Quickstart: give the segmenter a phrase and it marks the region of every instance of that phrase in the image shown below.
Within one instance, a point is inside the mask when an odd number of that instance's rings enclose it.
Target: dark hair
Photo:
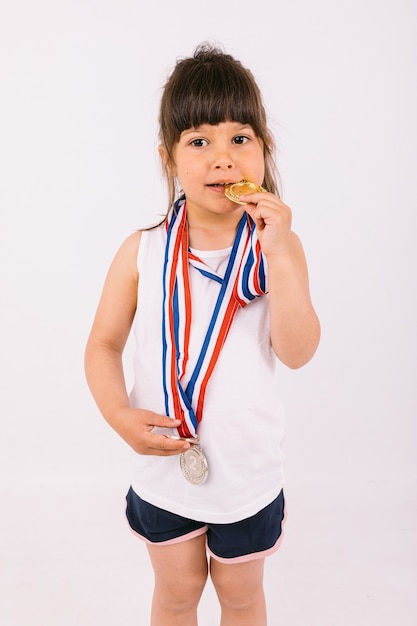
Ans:
[[[250,125],[264,146],[265,173],[262,185],[269,191],[278,194],[277,173],[273,156],[275,148],[272,136],[268,128],[265,110],[259,88],[251,72],[238,61],[215,46],[203,42],[196,49],[192,57],[178,60],[163,89],[159,117],[159,138],[165,152],[164,173],[167,180],[171,205],[175,199],[175,182],[170,169],[173,164],[173,150],[183,131],[204,124],[216,125],[225,121],[234,121]]]

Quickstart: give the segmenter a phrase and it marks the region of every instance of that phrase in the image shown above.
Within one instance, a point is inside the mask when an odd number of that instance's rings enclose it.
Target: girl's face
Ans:
[[[227,121],[216,125],[204,124],[197,128],[191,128],[182,132],[180,138],[173,151],[174,163],[172,172],[178,179],[187,199],[187,210],[222,214],[237,211],[242,212],[242,207],[227,199],[223,190],[224,184],[247,179],[261,186],[264,179],[264,152],[262,142],[255,134],[250,125]]]

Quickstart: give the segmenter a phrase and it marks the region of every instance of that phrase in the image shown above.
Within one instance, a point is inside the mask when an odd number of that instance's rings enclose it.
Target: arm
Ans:
[[[102,415],[111,426],[136,452],[143,454],[168,455],[177,454],[191,447],[189,443],[173,440],[162,435],[156,435],[151,432],[154,426],[158,426],[175,428],[180,424],[179,420],[173,420],[169,417],[140,409],[131,409],[123,372],[122,355],[132,324],[136,309],[137,298],[138,274],[136,262],[140,236],[138,232],[127,238],[118,251],[109,269],[85,351],[85,369],[88,385]]]
[[[320,324],[310,299],[307,265],[300,239],[291,230],[291,210],[272,194],[263,192],[240,197],[252,203],[246,206],[247,211],[255,221],[259,241],[268,263],[268,281],[270,302],[271,340],[274,351],[278,358],[290,368],[299,368],[308,362],[316,351],[320,337]]]

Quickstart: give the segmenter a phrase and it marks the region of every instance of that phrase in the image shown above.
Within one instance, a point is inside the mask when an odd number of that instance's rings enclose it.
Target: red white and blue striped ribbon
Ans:
[[[167,219],[167,239],[165,253],[163,277],[163,319],[162,326],[163,348],[163,383],[166,415],[181,419],[182,425],[178,429],[180,436],[194,437],[202,417],[206,389],[237,309],[245,306],[256,297],[267,293],[267,285],[265,261],[257,238],[253,222],[245,212],[239,223],[235,240],[224,276],[219,276],[200,259],[189,251],[186,206],[185,199],[180,199],[175,204]],[[188,383],[184,389],[182,383],[187,367],[192,312],[189,273],[189,264],[205,276],[219,283],[219,293],[200,353]]]

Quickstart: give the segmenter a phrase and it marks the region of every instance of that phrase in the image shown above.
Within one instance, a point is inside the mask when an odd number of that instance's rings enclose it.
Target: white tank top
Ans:
[[[181,473],[178,455],[167,457],[134,454],[132,484],[134,491],[143,499],[159,507],[188,518],[209,523],[231,523],[251,516],[270,503],[279,493],[283,486],[283,473],[285,422],[284,411],[279,397],[278,362],[271,347],[269,320],[269,297],[265,295],[256,299],[237,312],[207,388],[202,419],[198,429],[201,445],[208,462],[209,474],[206,482],[199,485],[190,484]],[[130,395],[132,407],[146,409],[165,415],[162,375],[162,277],[166,236],[164,226],[142,232],[138,256],[139,283],[137,311],[133,325],[136,342],[134,357],[134,385]],[[197,358],[218,293],[218,283],[205,277],[195,268],[190,267],[193,318],[190,341],[189,377]],[[226,268],[231,249],[215,251],[192,251],[219,273]]]

